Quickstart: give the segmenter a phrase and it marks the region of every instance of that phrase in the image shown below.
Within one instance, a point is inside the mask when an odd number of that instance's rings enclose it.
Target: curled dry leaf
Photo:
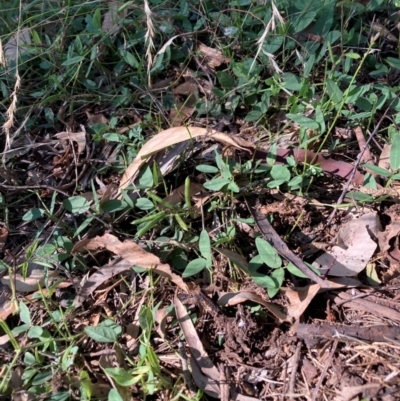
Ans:
[[[4,249],[3,248],[7,240],[8,236],[8,230],[6,226],[3,226],[0,230],[0,249]]]
[[[185,308],[177,296],[176,294],[174,298],[174,303],[177,317],[187,343],[189,347],[190,353],[193,358],[202,372],[206,377],[202,383],[196,383],[199,385],[205,386],[201,389],[211,396],[218,398],[219,396],[219,387],[217,384],[218,391],[212,387],[208,387],[207,385],[211,380],[215,383],[219,383],[219,372],[212,362],[204,348],[202,343],[199,338],[191,320]]]
[[[171,280],[180,288],[186,292],[188,291],[187,285],[180,276],[172,272],[169,264],[162,264],[159,258],[155,255],[146,251],[134,242],[127,240],[123,242],[111,234],[106,233],[102,237],[98,236],[94,238],[82,240],[75,245],[72,251],[74,253],[84,250],[96,250],[100,248],[105,248],[110,251],[121,257],[123,259],[102,267],[99,271],[94,274],[81,283],[81,287],[78,293],[78,297],[75,299],[74,304],[76,306],[80,305],[98,286],[108,279],[116,275],[130,270],[134,265],[146,269],[151,269],[156,273]]]
[[[36,291],[40,288],[44,287],[45,283],[45,275],[44,270],[39,269],[35,269],[31,271],[31,275],[24,280],[23,275],[17,274],[10,279],[10,276],[5,276],[1,279],[1,283],[11,288],[11,279],[15,284],[15,288],[17,292],[23,293]],[[48,280],[50,281],[59,276],[59,271],[49,270],[47,274]]]
[[[85,150],[86,144],[86,133],[82,131],[78,132],[61,132],[57,134],[55,134],[55,137],[62,140],[70,140],[75,141],[78,145],[78,153],[80,154]]]
[[[364,269],[377,248],[376,242],[371,239],[371,235],[377,237],[381,229],[379,218],[376,212],[372,212],[351,220],[343,225],[339,230],[338,241],[338,246],[334,246],[330,253],[325,253],[320,256],[314,261],[313,265],[321,270],[322,273],[328,273],[329,275],[342,277],[347,276],[351,277],[356,275]]]
[[[119,190],[121,191],[130,185],[136,178],[140,168],[148,159],[151,156],[162,150],[179,143],[201,137],[205,137],[222,143],[226,146],[229,146],[246,151],[254,148],[254,145],[247,143],[247,147],[243,147],[243,140],[241,140],[240,146],[236,138],[227,134],[199,127],[174,127],[163,131],[156,135],[147,142],[143,146],[132,163],[128,167],[121,179]]]
[[[251,301],[262,305],[281,322],[291,322],[292,318],[289,316],[284,308],[278,305],[268,302],[264,301],[261,297],[254,293],[245,291],[234,293],[226,293],[219,298],[218,303],[221,306],[231,306],[239,304],[247,301]]]

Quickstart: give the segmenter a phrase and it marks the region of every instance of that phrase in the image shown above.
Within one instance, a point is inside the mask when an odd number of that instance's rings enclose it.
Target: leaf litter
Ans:
[[[329,227],[325,227],[327,209],[336,199],[336,190],[346,180],[362,193],[368,173],[376,177],[375,169],[365,168],[363,173],[350,163],[314,149],[293,149],[292,145],[276,148],[274,165],[285,165],[290,156],[300,166],[315,163],[326,176],[311,184],[307,202],[300,204],[289,194],[259,188],[257,184],[247,182],[242,186],[257,196],[260,213],[270,217],[268,235],[256,226],[241,197],[233,198],[236,223],[240,230],[240,240],[220,236],[231,220],[226,212],[208,213],[204,205],[224,196],[223,191],[215,191],[196,201],[196,196],[205,190],[205,176],[200,174],[187,186],[174,178],[199,163],[197,151],[207,149],[210,141],[222,144],[219,153],[233,161],[255,161],[267,168],[272,149],[229,131],[233,125],[222,124],[220,130],[193,126],[177,126],[157,133],[141,147],[121,177],[110,177],[105,184],[97,173],[114,150],[107,149],[103,162],[90,148],[84,130],[80,131],[72,123],[56,136],[58,142],[42,138],[47,150],[34,152],[30,163],[39,173],[35,182],[24,182],[18,187],[8,175],[2,189],[11,191],[7,196],[23,191],[41,189],[43,198],[77,188],[80,197],[103,206],[106,201],[127,201],[126,191],[142,196],[150,190],[141,188],[140,177],[144,167],[153,168],[157,163],[164,183],[171,190],[164,193],[158,208],[172,218],[175,205],[195,201],[196,213],[188,213],[193,233],[207,232],[211,221],[218,222],[213,249],[199,247],[200,254],[211,254],[212,266],[192,279],[183,280],[180,269],[168,258],[178,250],[197,251],[196,246],[184,244],[181,237],[165,242],[156,226],[147,234],[134,239],[118,225],[119,214],[109,210],[89,218],[105,219],[99,227],[84,238],[71,234],[70,258],[89,261],[87,275],[67,276],[73,286],[72,319],[75,334],[86,325],[87,342],[86,347],[89,369],[98,379],[93,396],[105,396],[109,388],[117,388],[121,399],[131,399],[133,393],[144,397],[139,383],[145,380],[148,365],[136,366],[146,347],[159,357],[153,367],[160,381],[178,377],[184,370],[184,361],[190,365],[183,390],[188,395],[191,375],[198,388],[213,398],[247,400],[279,397],[317,399],[320,392],[324,398],[339,400],[384,397],[394,399],[398,383],[398,291],[399,252],[398,205],[371,209],[359,207],[356,217],[349,219],[355,208],[350,204],[337,213]],[[254,254],[254,237],[263,235],[294,267],[273,255],[283,266],[273,266],[278,272],[287,269],[289,276],[279,282],[279,291],[273,295],[255,282],[251,258]],[[11,267],[13,257],[19,265],[27,262],[16,252],[5,260],[8,272],[1,281],[8,294],[30,292],[30,296],[43,297],[43,286],[53,284],[47,269],[26,273]],[[231,62],[218,51],[200,43],[199,56],[207,73],[214,74],[215,69]],[[122,25],[116,20],[120,4],[111,1],[100,28],[111,36],[118,35]],[[210,89],[200,91],[198,82],[187,76],[171,90],[174,96],[210,95]],[[388,170],[397,163],[389,146],[381,156],[380,168]],[[101,112],[93,114],[86,112],[89,126],[110,122]],[[101,193],[80,194],[93,177],[101,189]],[[383,286],[368,286],[369,269],[379,273]],[[195,108],[182,106],[178,122],[182,123],[193,115]],[[9,299],[1,305],[4,319],[15,311]],[[377,22],[371,28],[391,40],[390,32]],[[156,55],[163,55],[171,44],[184,35],[180,34],[168,40]],[[360,149],[366,145],[361,127],[354,129]],[[181,356],[176,358],[177,340],[185,342]],[[311,267],[313,262],[324,267],[317,276]],[[261,277],[270,271],[263,266],[256,272]],[[359,160],[375,165],[369,154]],[[85,224],[77,218],[67,222],[72,225]],[[5,245],[8,240],[9,230],[3,232]],[[303,253],[305,244],[314,252]],[[154,384],[154,378],[149,377],[148,389]],[[143,269],[150,273],[144,278],[140,275]],[[77,369],[71,377],[78,383]],[[42,324],[41,318],[36,316],[35,325]],[[115,342],[119,329],[124,334]],[[48,264],[60,267],[52,258]],[[374,191],[381,190],[379,181]],[[262,254],[268,265],[269,256]],[[109,319],[103,320],[102,310]],[[234,244],[226,248],[220,244]],[[126,363],[132,357],[135,363]]]

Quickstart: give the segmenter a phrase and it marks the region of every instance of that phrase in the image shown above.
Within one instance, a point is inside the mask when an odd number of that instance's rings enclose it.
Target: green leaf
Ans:
[[[306,275],[299,269],[294,265],[292,263],[288,263],[288,265],[286,267],[289,272],[294,275],[301,278],[308,278],[308,276]]]
[[[283,73],[282,76],[283,86],[289,90],[295,91],[299,91],[302,87],[303,84],[298,76],[292,73]]]
[[[225,71],[219,71],[221,72],[217,72],[217,77],[223,89],[230,90],[232,90],[235,86],[235,81],[233,77],[228,73]]]
[[[137,188],[145,189],[153,187],[154,183],[153,178],[153,174],[151,170],[150,166],[146,166],[145,168],[140,171]]]
[[[31,320],[29,308],[28,308],[21,300],[19,304],[20,314],[20,318],[22,322],[28,325],[31,325]]]
[[[43,329],[41,327],[37,326],[32,326],[34,327],[31,327],[27,334],[28,338],[40,338],[40,337],[43,333]]]
[[[111,377],[120,385],[126,387],[131,386],[135,384],[141,379],[141,375],[134,376],[123,368],[104,368],[105,372]],[[148,371],[151,367],[147,367]]]
[[[39,218],[41,218],[44,214],[44,210],[39,208],[32,208],[22,216],[22,220],[25,221],[33,221]]]
[[[370,202],[374,200],[374,198],[370,195],[361,192],[355,191],[357,192],[350,192],[346,194],[346,197],[361,202]]]
[[[125,209],[128,206],[126,202],[122,200],[115,199],[111,199],[106,201],[101,204],[101,208],[104,212],[109,213],[111,213]]]
[[[269,166],[273,166],[276,160],[277,152],[277,142],[274,142],[270,147],[268,150],[266,158],[267,163]]]
[[[182,275],[182,277],[186,278],[194,275],[197,274],[206,268],[207,262],[205,259],[201,258],[197,258],[188,263]]]
[[[252,110],[246,115],[245,120],[249,122],[252,122],[257,121],[263,117],[266,114],[262,112],[257,110]]]
[[[321,129],[320,130],[320,134],[322,134],[325,132],[326,128],[324,115],[322,111],[320,106],[318,105],[315,110],[315,118],[316,122],[320,125]]]
[[[343,92],[342,92],[337,84],[337,83],[330,79],[327,79],[326,83],[327,85],[327,91],[333,103],[339,103],[342,101],[343,97]]]
[[[300,115],[288,113],[286,116],[293,121],[297,123],[303,127],[311,129],[319,129],[319,124],[315,121],[307,117]]]
[[[84,329],[85,334],[92,339],[100,343],[112,343],[116,341],[118,339],[119,335],[112,327],[106,327],[102,326],[98,325],[100,326],[86,326]]]
[[[294,33],[297,33],[302,31],[308,26],[312,23],[316,16],[316,12],[314,11],[308,11],[310,12],[303,13],[303,12],[299,13],[297,18],[293,22],[293,27]]]
[[[80,214],[84,213],[88,211],[90,207],[90,205],[86,198],[82,196],[74,196],[69,198],[68,198],[63,201],[63,205],[66,210],[72,213]]]
[[[282,265],[282,261],[277,251],[268,242],[263,239],[257,237],[255,242],[257,249],[262,260],[265,264],[272,268],[278,268]]]
[[[226,178],[218,177],[220,178],[214,178],[203,185],[204,187],[205,188],[211,191],[218,191],[222,189],[225,185],[229,184],[230,180]]]
[[[85,395],[87,400],[90,400],[93,393],[93,385],[90,378],[89,374],[86,370],[82,370],[80,373],[79,378],[79,383]]]
[[[136,207],[141,210],[150,210],[154,209],[154,204],[149,199],[145,198],[138,198],[136,202]]]
[[[252,275],[251,276],[251,277],[255,284],[259,285],[261,287],[269,289],[275,289],[277,285],[276,281],[269,276],[265,274],[263,275],[257,273]]]
[[[199,243],[199,250],[204,259],[211,261],[211,256],[212,256],[211,252],[211,248],[210,239],[208,232],[206,230],[202,230],[200,234]]]
[[[35,386],[41,385],[51,381],[51,380],[53,377],[53,372],[50,370],[45,370],[47,371],[40,372],[36,375],[32,381],[32,385]]]
[[[349,53],[345,53],[344,56],[352,59],[359,59],[361,56],[359,54],[352,52],[347,52]]]
[[[85,57],[81,56],[76,56],[69,59],[68,59],[62,63],[62,66],[68,66],[79,63],[79,62],[83,61]]]
[[[276,282],[276,288],[269,288],[268,287],[267,292],[270,298],[273,298],[279,291],[283,283],[285,272],[283,268],[278,268],[280,269],[277,269],[272,272],[270,277]]]
[[[124,401],[124,400],[120,395],[116,389],[111,389],[108,395],[108,401]]]
[[[400,165],[400,133],[399,133],[393,137],[393,139],[390,151],[390,165],[391,169],[395,171],[399,169]]]
[[[372,171],[377,174],[384,177],[389,177],[392,175],[391,172],[383,168],[370,164],[366,163],[362,165],[365,168]]]
[[[398,58],[388,57],[385,59],[388,64],[392,67],[397,69],[400,70],[400,59]]]
[[[239,193],[240,192],[240,188],[238,186],[234,181],[230,181],[230,183],[228,185],[227,189],[235,193]]]
[[[273,179],[278,180],[283,180],[284,182],[288,182],[290,179],[290,173],[289,169],[285,166],[281,165],[274,165],[272,168],[270,173]]]
[[[198,165],[200,166],[196,166],[196,170],[197,170],[204,173],[215,173],[219,172],[218,168],[214,166],[208,165]]]

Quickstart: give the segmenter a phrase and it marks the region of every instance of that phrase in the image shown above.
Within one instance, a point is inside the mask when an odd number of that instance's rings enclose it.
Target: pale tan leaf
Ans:
[[[179,299],[177,295],[175,295],[174,300],[175,309],[178,320],[184,335],[185,339],[189,346],[190,353],[195,359],[200,368],[204,374],[216,381],[219,381],[219,372],[212,362],[204,348],[202,343],[199,338],[195,328],[185,308]]]
[[[155,255],[143,249],[135,243],[127,240],[123,242],[111,234],[106,233],[102,237],[98,236],[94,238],[82,240],[75,245],[72,251],[74,253],[84,250],[96,250],[100,248],[105,248],[122,258],[122,260],[115,264],[103,267],[101,270],[90,277],[89,282],[84,284],[85,293],[81,293],[83,297],[88,295],[103,282],[109,278],[128,270],[135,266],[147,269],[151,269],[156,273],[171,280],[180,288],[186,292],[188,291],[187,285],[180,276],[172,272],[169,264],[162,264],[159,258]]]
[[[106,33],[107,33],[111,36],[115,36],[119,32],[121,28],[120,23],[125,17],[128,9],[124,8],[123,15],[118,15],[118,10],[123,3],[120,1],[110,1],[108,3],[109,9],[104,15],[102,26],[101,30]]]
[[[386,170],[389,170],[390,168],[390,158],[391,144],[385,144],[383,147],[382,151],[379,158],[378,166]]]
[[[11,279],[15,284],[15,288],[17,292],[32,292],[44,287],[45,283],[45,277],[44,270],[36,269],[31,272],[30,276],[25,279],[19,274],[17,274],[10,279],[10,276],[5,276],[1,279],[1,283],[11,288]],[[58,276],[60,272],[52,270],[49,270],[47,274],[50,281]]]
[[[5,57],[8,62],[17,60],[17,52],[18,50],[20,55],[21,55],[27,52],[29,46],[32,45],[29,28],[24,28],[21,30],[16,32],[8,41],[4,46],[4,51]]]
[[[199,50],[202,55],[204,59],[203,61],[208,65],[208,67],[214,70],[215,68],[220,66],[223,64],[228,64],[230,61],[230,59],[222,55],[222,54],[219,50],[212,48],[209,47],[203,44],[199,44]]]
[[[284,287],[280,289],[282,290],[288,299],[289,304],[286,308],[289,316],[296,320],[300,318],[312,300],[319,291],[321,286],[318,284],[313,284],[305,287],[297,288],[288,288]]]
[[[55,137],[62,140],[68,140],[75,141],[78,145],[78,153],[80,154],[85,150],[86,146],[86,133],[82,131],[78,132],[61,132],[57,134],[55,134]]]
[[[182,142],[205,136],[210,139],[220,142],[227,146],[231,146],[238,149],[248,151],[250,147],[254,149],[254,145],[250,144],[248,148],[243,147],[239,144],[235,137],[217,131],[199,127],[174,127],[163,131],[156,135],[147,142],[143,146],[132,163],[128,167],[122,177],[119,189],[120,191],[126,188],[133,182],[137,175],[141,166],[146,162],[148,158],[161,150],[168,148],[168,147]]]

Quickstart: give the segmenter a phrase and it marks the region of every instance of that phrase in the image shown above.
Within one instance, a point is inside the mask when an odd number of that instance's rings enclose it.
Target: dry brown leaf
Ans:
[[[398,38],[391,33],[386,27],[379,23],[375,21],[373,21],[370,26],[372,30],[380,34],[378,35],[381,36],[391,41],[396,42],[398,41]]]
[[[296,320],[300,318],[312,300],[321,288],[319,284],[312,284],[305,287],[297,288],[288,288],[284,287],[280,289],[282,290],[288,299],[289,304],[286,308],[289,316]]]
[[[147,269],[151,269],[156,273],[171,280],[180,288],[186,292],[188,291],[187,285],[180,276],[172,272],[169,264],[161,264],[160,259],[155,255],[146,251],[134,242],[127,240],[123,242],[111,234],[106,233],[102,237],[98,236],[94,238],[82,240],[75,245],[72,251],[74,253],[84,250],[96,250],[100,248],[105,248],[122,258],[122,260],[116,261],[103,267],[89,278],[85,278],[81,283],[81,288],[74,302],[75,306],[79,305],[100,285],[105,281],[114,276],[129,270],[134,266],[136,266]]]
[[[147,142],[143,146],[132,163],[128,167],[121,179],[119,190],[121,191],[130,185],[136,178],[140,168],[147,160],[151,156],[158,152],[171,146],[188,140],[192,140],[203,136],[207,136],[207,139],[212,139],[222,143],[227,146],[231,146],[238,149],[249,151],[249,148],[255,148],[252,144],[248,143],[249,146],[246,148],[239,145],[235,137],[217,131],[199,127],[174,127],[163,131],[156,135]]]
[[[202,343],[199,338],[195,328],[185,308],[177,296],[175,294],[174,301],[175,309],[178,320],[184,335],[185,339],[189,346],[190,353],[193,357],[204,374],[209,378],[217,382],[218,384],[220,375],[218,369],[214,365],[204,348]],[[219,397],[219,390],[217,394],[208,394],[214,397]],[[207,392],[207,391],[204,387],[203,390]]]
[[[18,46],[18,50],[20,55],[21,55],[27,52],[29,46],[32,45],[29,28],[24,28],[21,30],[16,32],[8,41],[4,46],[4,55],[8,62],[17,60],[17,44]]]
[[[218,303],[221,306],[231,306],[248,301],[254,302],[264,306],[271,313],[281,322],[291,322],[292,318],[286,313],[285,309],[278,305],[268,302],[264,301],[261,297],[254,293],[245,291],[234,293],[226,293],[219,298]]]
[[[320,256],[314,261],[313,265],[320,269],[322,273],[328,272],[329,275],[342,277],[347,276],[351,277],[356,275],[364,269],[377,248],[377,244],[370,236],[377,237],[381,229],[379,218],[376,212],[372,212],[351,220],[346,223],[339,229],[338,242],[338,246],[334,246],[329,253],[325,253]]]
[[[391,144],[385,144],[383,147],[381,154],[380,154],[378,166],[385,169],[385,170],[389,170],[390,168],[390,158]]]
[[[68,140],[75,141],[78,145],[78,153],[80,154],[85,150],[86,146],[86,133],[82,131],[78,132],[61,132],[57,134],[55,134],[55,137],[62,140]]]
[[[3,226],[0,230],[0,249],[4,249],[3,248],[7,240],[8,236],[8,230],[6,226]]]
[[[176,104],[175,108],[170,109],[170,121],[172,121],[172,126],[175,127],[181,126],[188,118],[192,116],[196,109],[195,107],[188,107],[186,102],[185,104]]]
[[[104,15],[102,27],[102,31],[109,34],[110,36],[114,36],[119,33],[121,27],[120,22],[126,17],[128,9],[126,7],[119,16],[118,10],[124,3],[120,1],[110,1],[108,3],[109,9]]]
[[[35,269],[31,272],[30,276],[25,279],[19,274],[17,274],[10,279],[10,276],[5,276],[1,279],[1,283],[11,288],[11,280],[12,280],[15,284],[15,288],[17,292],[30,292],[37,291],[40,287],[42,288],[45,284],[45,277],[44,270],[39,269]],[[59,271],[49,270],[47,274],[48,274],[48,280],[50,281],[59,276]]]
[[[222,65],[223,64],[228,64],[230,61],[230,59],[222,55],[222,54],[219,50],[212,48],[209,47],[203,44],[200,44],[198,48],[204,59],[203,60],[208,66],[210,68],[214,70],[216,68]]]

